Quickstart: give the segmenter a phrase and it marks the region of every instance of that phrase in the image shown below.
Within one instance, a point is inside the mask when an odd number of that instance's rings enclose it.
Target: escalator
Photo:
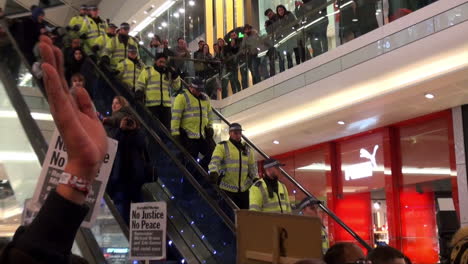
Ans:
[[[197,170],[201,170],[193,159],[191,163],[196,166],[190,166],[190,160],[180,161],[175,155],[188,155],[187,153],[175,151],[175,145],[165,144],[163,136],[171,137],[160,132],[161,124],[152,119],[145,109],[137,107],[133,109],[134,115],[142,125],[148,141],[149,151],[157,164],[159,180],[144,186],[144,192],[147,200],[167,201],[168,205],[168,251],[175,251],[174,255],[178,255],[187,263],[234,263],[236,249],[234,227],[234,213],[235,205],[224,197],[225,195],[212,187],[207,183],[194,178]],[[87,75],[87,85],[96,107],[99,112],[103,113],[110,112],[110,108],[113,97],[117,95],[118,91],[107,77],[90,59],[88,63],[92,70]],[[22,54],[18,53],[14,41],[10,38],[11,45],[7,56],[2,56],[6,61],[2,68],[10,68],[10,72],[6,72],[1,78],[10,81],[11,91],[16,89],[19,71],[15,64],[21,63]],[[114,222],[121,230],[119,239],[108,237],[101,241],[128,239],[128,228],[114,207],[110,198],[106,196],[107,207],[103,204],[103,208],[108,214],[100,219],[104,222]],[[30,141],[39,141],[39,151],[43,156],[47,147],[43,135],[34,135],[29,138]],[[105,225],[96,224],[100,226],[92,230],[99,240],[103,234],[99,234]],[[121,242],[116,248],[128,248],[128,241]],[[27,107],[21,106],[17,111],[22,109],[30,115]],[[28,72],[29,65],[23,65],[22,68]],[[28,127],[27,131],[36,131],[36,129]],[[100,245],[103,250],[110,247]],[[23,123],[30,124],[30,120]],[[84,230],[90,234],[90,230]]]
[[[86,75],[87,87],[98,112],[110,115],[112,100],[117,95],[124,96],[132,106],[133,115],[141,125],[148,141],[149,152],[155,164],[159,178],[156,182],[145,184],[142,190],[146,201],[166,201],[168,205],[168,234],[169,248],[182,257],[186,263],[235,263],[236,256],[235,221],[234,212],[237,208],[227,196],[217,188],[208,183],[206,173],[190,155],[181,146],[174,142],[169,132],[158,120],[153,118],[146,108],[135,101],[132,94],[117,81],[111,73],[102,70],[92,61],[87,59],[88,71]],[[106,196],[105,200],[108,207],[103,204],[107,214],[106,221],[110,221],[119,227],[119,237],[128,239],[128,227],[113,205],[110,197]],[[321,203],[320,208],[335,221],[342,226],[365,247],[370,247]],[[283,171],[286,178],[292,181],[305,196],[317,200],[297,182]],[[44,152],[44,138],[34,135],[30,137],[30,142],[42,138],[41,146],[36,152]],[[12,72],[9,76],[4,74],[2,78],[16,79],[15,68],[9,67]],[[269,157],[246,138],[243,138],[264,157]],[[219,112],[214,111],[225,125],[229,122]],[[22,57],[15,50],[6,57]],[[141,49],[147,58],[152,58],[145,49]],[[128,242],[122,241],[121,247],[128,247]],[[96,234],[99,230],[91,230]],[[34,122],[30,120],[24,123]],[[17,109],[28,109],[21,107]],[[103,248],[102,244],[98,245]]]

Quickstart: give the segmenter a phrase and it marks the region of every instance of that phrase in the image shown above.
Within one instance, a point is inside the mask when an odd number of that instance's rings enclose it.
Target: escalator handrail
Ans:
[[[20,57],[21,61],[31,74],[32,73],[32,67],[31,66],[26,59],[26,58],[19,47],[18,44],[9,30],[7,26],[7,22],[3,17],[0,21],[0,26],[3,26],[9,40]],[[120,214],[114,212],[118,212],[118,211],[111,199],[107,199],[106,203],[114,218],[118,224],[127,240],[129,240],[129,234],[128,227]],[[38,157],[41,164],[42,164],[46,154],[48,147],[47,143],[41,133],[42,142],[34,148]],[[48,101],[47,94],[41,80],[38,79],[32,74],[33,78],[41,93],[44,98]],[[45,148],[45,152],[42,150],[38,152],[36,149],[40,150]]]
[[[322,203],[318,203],[318,207],[323,210],[326,214],[334,220],[352,236],[364,247],[368,250],[371,250],[372,248],[369,244],[339,218],[338,216]],[[318,201],[318,199],[295,179],[287,173],[284,169],[280,167],[280,170],[284,177],[285,177],[305,194],[310,198]],[[271,157],[264,152],[249,139],[245,135],[241,135],[244,141],[257,151],[264,159],[268,159]],[[230,126],[230,123],[218,110],[213,108],[213,112],[225,123]]]
[[[208,179],[209,175],[199,164],[187,151],[184,147],[174,140],[169,130],[156,118],[152,119],[157,123],[158,127],[162,130],[166,137],[168,137],[171,141],[184,156],[185,159],[189,160],[192,166],[196,168],[197,172],[201,174],[206,179]],[[219,195],[226,201],[230,208],[234,211],[239,209],[237,205],[217,186],[213,186],[216,190]],[[145,47],[140,45],[139,49],[144,51],[149,56],[154,59],[154,55]],[[183,89],[182,87],[179,89]],[[203,60],[198,60],[201,61]]]
[[[364,247],[369,250],[373,248],[353,230],[341,220],[338,216],[322,203],[318,203],[319,208],[320,208],[330,217],[334,220],[342,227],[352,236]],[[280,168],[281,173],[293,184],[305,194],[310,198],[315,200],[319,200],[311,193],[296,180],[291,176],[282,168]],[[265,159],[271,158],[243,134],[242,137],[246,143],[250,145],[254,149]],[[212,110],[225,124],[230,125],[230,122],[216,109],[212,107]],[[140,45],[141,50],[143,50],[150,56],[154,58],[153,54],[146,49],[146,47]],[[196,60],[199,61],[204,61],[202,60]],[[205,62],[208,63],[208,61]]]
[[[180,171],[182,171],[184,177],[188,179],[192,185],[210,206],[223,220],[229,229],[235,234],[236,227],[234,223],[226,214],[212,199],[209,195],[193,176],[175,155],[168,148],[161,139],[140,116],[135,109],[131,106],[129,106],[129,109],[134,118],[144,127],[150,136],[159,144],[162,149],[176,165]],[[89,58],[87,58],[88,62],[94,67],[95,72],[97,72],[111,88],[115,93],[115,94],[124,96],[130,102],[134,102],[134,98],[128,95],[126,96],[121,93],[112,83],[112,82],[102,70]],[[181,146],[174,142],[182,151],[184,153],[199,167],[201,171],[205,173],[204,176],[208,177],[207,174],[191,156]],[[162,130],[169,135],[170,135],[166,128],[163,125],[157,118],[152,119],[159,127]],[[173,137],[169,137],[172,141],[173,141]],[[145,107],[144,109],[148,111]],[[221,195],[223,194],[221,191]]]

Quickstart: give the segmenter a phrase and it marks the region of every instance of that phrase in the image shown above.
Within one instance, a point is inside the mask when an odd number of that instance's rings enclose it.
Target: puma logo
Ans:
[[[344,168],[345,176],[345,180],[351,180],[364,178],[373,176],[373,170],[377,169],[377,165],[376,156],[379,146],[375,145],[371,154],[367,149],[361,148],[360,151],[360,157],[369,160],[364,162],[345,166]]]
[[[371,163],[373,168],[377,168],[376,155],[377,151],[379,147],[378,145],[375,145],[372,154],[365,149],[364,148],[360,149],[360,157],[363,158],[369,159]]]

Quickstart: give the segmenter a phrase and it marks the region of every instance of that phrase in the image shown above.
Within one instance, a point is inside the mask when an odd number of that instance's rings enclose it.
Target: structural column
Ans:
[[[468,147],[468,105],[464,105],[452,109],[453,125],[454,141],[456,161],[456,167],[458,191],[459,204],[460,222],[461,226],[468,226],[468,210],[464,210],[461,208],[468,208],[468,189],[467,170],[468,158],[465,151]]]

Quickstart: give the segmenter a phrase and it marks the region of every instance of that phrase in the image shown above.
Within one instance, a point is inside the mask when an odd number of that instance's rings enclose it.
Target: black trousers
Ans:
[[[241,209],[249,209],[249,192],[248,190],[244,192],[233,192],[225,191],[225,192],[232,201]]]
[[[214,141],[201,138],[199,139],[191,139],[187,137],[184,133],[181,133],[182,142],[184,146],[191,156],[196,160],[198,157],[199,153],[203,155],[204,156],[199,162],[200,166],[206,171],[208,171],[208,166],[211,160],[212,154],[214,150],[215,146],[215,145]]]
[[[148,108],[153,115],[160,120],[163,125],[170,131],[171,129],[171,107],[165,107],[161,105],[159,106],[152,106],[148,107]]]

